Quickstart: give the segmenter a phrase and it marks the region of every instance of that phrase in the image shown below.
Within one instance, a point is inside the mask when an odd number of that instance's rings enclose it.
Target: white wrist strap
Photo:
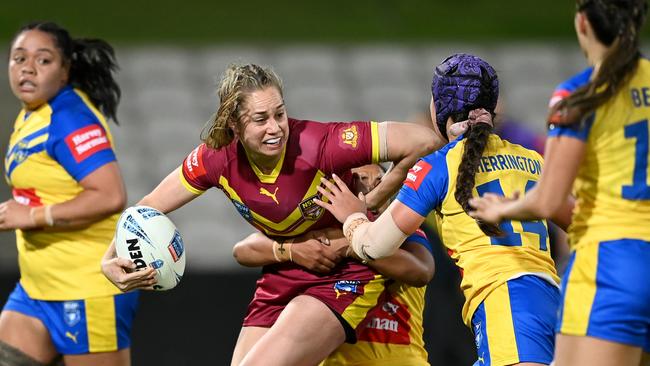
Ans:
[[[363,260],[371,260],[386,257],[392,255],[401,245],[408,236],[400,230],[394,221],[390,211],[386,211],[374,222],[370,222],[364,214],[356,213],[349,216],[344,223],[344,232],[350,243],[355,253]]]

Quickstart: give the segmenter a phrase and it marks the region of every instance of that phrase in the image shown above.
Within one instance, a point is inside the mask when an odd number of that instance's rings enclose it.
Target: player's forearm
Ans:
[[[238,263],[244,266],[251,267],[257,267],[277,263],[277,261],[274,257],[273,252],[273,240],[260,233],[253,233],[233,246],[233,256]]]
[[[125,195],[118,193],[109,193],[99,190],[84,190],[71,200],[53,205],[50,209],[50,212],[54,226],[58,228],[71,229],[85,226],[101,220],[113,214],[120,212],[124,207],[126,199]]]
[[[431,270],[421,261],[411,253],[403,249],[399,249],[391,256],[368,262],[368,265],[381,274],[410,286],[419,287],[425,286],[429,282],[433,276],[433,270]]]
[[[371,210],[381,206],[384,202],[398,191],[407,175],[409,169],[416,163],[417,159],[432,152],[437,147],[441,147],[435,142],[437,137],[431,130],[421,126],[407,123],[393,122],[384,122],[387,124],[386,143],[386,154],[380,154],[390,161],[394,162],[393,168],[383,177],[381,182],[366,196],[366,203]]]

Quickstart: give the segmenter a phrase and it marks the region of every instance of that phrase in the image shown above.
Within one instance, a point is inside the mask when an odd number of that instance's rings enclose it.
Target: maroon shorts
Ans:
[[[348,323],[354,330],[366,315],[377,303],[379,297],[385,288],[385,278],[366,266],[354,261],[341,262],[332,272],[325,275],[308,271],[292,263],[286,263],[264,267],[262,276],[257,282],[254,297],[249,305],[243,324],[245,326],[271,327],[285,307],[292,299],[300,295],[309,295],[321,301]]]

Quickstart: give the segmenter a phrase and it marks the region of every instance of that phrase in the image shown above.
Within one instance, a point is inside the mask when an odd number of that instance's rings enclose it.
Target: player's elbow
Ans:
[[[422,268],[415,271],[409,284],[410,286],[415,287],[423,287],[427,285],[432,279],[434,275],[435,271],[435,266],[428,266],[422,265]]]
[[[237,262],[241,265],[247,265],[245,259],[246,257],[244,253],[245,251],[245,246],[244,241],[238,241],[234,246],[232,252],[232,254],[236,262]]]
[[[124,189],[116,191],[109,194],[104,198],[104,202],[105,206],[104,208],[107,214],[112,214],[120,212],[124,210],[126,206],[127,200],[126,193]]]

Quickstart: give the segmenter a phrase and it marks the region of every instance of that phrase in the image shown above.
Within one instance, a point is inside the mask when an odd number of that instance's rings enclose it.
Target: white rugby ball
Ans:
[[[164,214],[156,209],[145,206],[134,206],[126,209],[118,220],[115,238],[116,256],[132,260],[136,266],[136,271],[145,269],[148,265],[157,271],[157,282],[154,286],[154,290],[162,291],[172,289],[181,281],[185,267],[185,251],[181,236],[173,222]]]

